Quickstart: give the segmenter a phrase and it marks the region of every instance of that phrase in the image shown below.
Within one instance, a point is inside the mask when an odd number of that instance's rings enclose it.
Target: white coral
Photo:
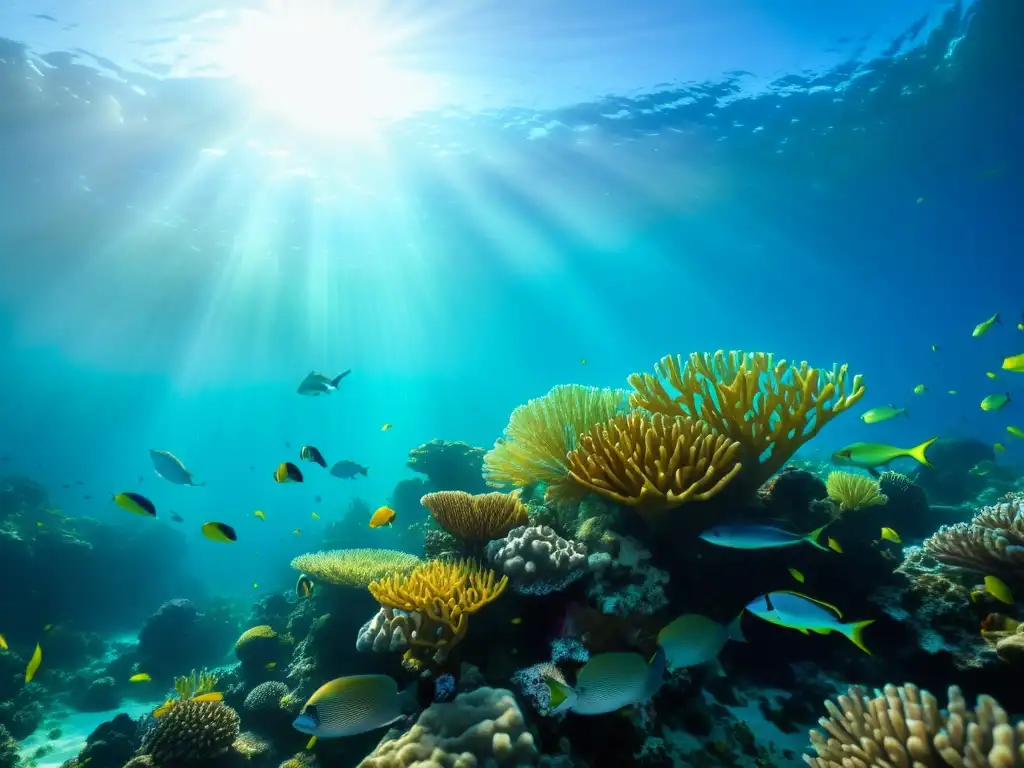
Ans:
[[[511,530],[505,538],[492,541],[487,547],[487,555],[492,565],[509,577],[514,589],[519,592],[543,594],[559,590],[588,571],[588,554],[586,545],[579,541],[563,539],[549,526],[520,526]]]
[[[409,647],[410,637],[414,637],[420,628],[423,617],[418,613],[411,613],[384,606],[359,631],[356,643],[356,649],[361,652],[391,652],[404,650]]]

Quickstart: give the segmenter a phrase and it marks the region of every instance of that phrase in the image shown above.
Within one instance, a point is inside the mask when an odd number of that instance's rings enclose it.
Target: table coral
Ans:
[[[383,549],[344,549],[338,550],[322,551],[300,555],[291,561],[291,567],[323,583],[364,588],[372,582],[392,573],[408,573],[423,563],[417,556],[405,552]]]

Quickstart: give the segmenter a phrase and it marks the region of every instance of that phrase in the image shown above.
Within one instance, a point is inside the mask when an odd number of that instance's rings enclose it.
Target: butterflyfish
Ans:
[[[920,395],[927,391],[927,387],[923,384],[919,384],[914,387],[913,391],[915,395]]]
[[[395,511],[389,507],[385,506],[380,506],[373,514],[370,519],[369,524],[369,528],[377,528],[386,525],[391,526],[396,517]]]
[[[232,526],[221,522],[212,521],[204,523],[201,530],[203,535],[212,541],[223,543],[231,543],[237,541],[237,534],[235,530]]]
[[[1015,601],[1011,591],[1005,583],[997,577],[992,575],[989,575],[984,578],[985,590],[994,598],[1006,604],[1012,605]]]
[[[142,495],[132,492],[124,492],[113,495],[113,501],[122,508],[134,514],[152,517],[156,517],[157,514],[156,509],[152,502]]]
[[[300,449],[300,459],[312,462],[326,468],[327,464],[321,453],[316,447],[309,445],[303,445]]]
[[[277,468],[274,473],[274,478],[277,483],[285,483],[294,482],[299,483],[303,482],[303,477],[301,472],[297,466],[290,462],[282,462]]]
[[[843,549],[839,542],[835,539],[831,537],[827,537],[827,548],[839,554],[843,554]]]
[[[881,527],[881,538],[887,541],[898,544],[902,543],[901,538],[895,530],[889,527]]]
[[[995,379],[997,378],[997,374],[993,372],[989,371],[987,373],[986,371],[986,376],[991,379]]]

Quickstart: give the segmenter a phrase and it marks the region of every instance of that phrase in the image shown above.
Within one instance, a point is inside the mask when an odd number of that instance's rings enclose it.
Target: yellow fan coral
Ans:
[[[602,425],[597,425],[580,439],[578,448],[568,455],[571,477],[576,483],[617,502],[634,507],[643,514],[660,512],[694,500],[705,500],[717,494],[742,468],[737,459],[741,445],[727,437],[712,434],[706,424],[681,417],[668,417],[660,413],[650,417],[638,412],[619,416]]]
[[[421,502],[431,513],[440,526],[455,536],[469,541],[487,541],[503,537],[513,528],[528,523],[527,509],[520,499],[518,493],[494,493],[473,495],[460,491],[441,491],[422,496]]]
[[[331,584],[364,588],[371,582],[391,573],[408,573],[421,564],[420,558],[405,552],[382,549],[346,549],[315,552],[298,556],[291,561],[291,567],[310,576],[318,581]]]
[[[425,620],[420,630],[410,637],[411,645],[449,650],[463,638],[467,629],[467,616],[500,597],[509,582],[506,576],[497,581],[495,571],[481,568],[475,561],[465,559],[455,562],[430,561],[406,575],[396,573],[370,584],[368,589],[378,602],[387,607],[423,614]]]
[[[772,354],[719,351],[715,353],[692,353],[685,365],[679,355],[667,355],[656,366],[656,374],[632,374],[628,380],[635,390],[630,396],[630,405],[648,411],[703,420],[718,434],[725,435],[742,445],[745,476],[753,487],[759,486],[778,471],[799,447],[814,437],[826,423],[861,399],[865,391],[860,374],[849,380],[847,365],[834,365],[830,372],[812,368],[805,362],[798,364],[775,360]]]
[[[553,496],[558,494],[558,486],[569,483],[566,455],[576,447],[577,437],[596,424],[608,421],[625,407],[627,393],[623,390],[601,389],[577,385],[558,385],[543,397],[534,399],[514,410],[502,439],[484,456],[484,476],[489,485],[496,487],[521,487],[540,482],[548,483]]]
[[[826,483],[826,488],[829,499],[839,506],[839,512],[844,512],[887,503],[888,497],[881,493],[879,483],[871,477],[850,472],[834,471],[829,474]]]

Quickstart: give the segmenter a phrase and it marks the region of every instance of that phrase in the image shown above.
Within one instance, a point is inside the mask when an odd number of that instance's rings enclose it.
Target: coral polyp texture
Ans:
[[[1007,580],[1020,581],[1024,578],[1024,501],[1015,501],[982,508],[969,523],[959,523],[949,526],[943,526],[924,542],[923,546],[926,553],[945,565],[960,567],[979,573],[995,575]]]
[[[738,461],[741,445],[723,435],[714,435],[706,424],[681,417],[629,413],[596,426],[580,438],[578,447],[568,455],[571,479],[581,486],[619,503],[633,507],[643,514],[659,513],[692,501],[706,500],[720,492],[743,468]]]
[[[421,500],[422,505],[428,509],[435,520],[442,528],[458,538],[469,541],[487,541],[503,537],[514,527],[524,524],[528,519],[527,509],[516,493],[492,493],[473,495],[460,491],[441,491],[424,495]]]
[[[368,548],[366,549],[349,549],[322,551],[300,555],[291,561],[291,567],[322,583],[337,585],[365,588],[372,582],[392,573],[408,573],[422,564],[422,560],[416,556],[405,552],[383,549]]]
[[[456,562],[433,561],[417,568],[407,575],[397,573],[370,584],[368,590],[381,605],[402,611],[421,613],[424,618],[422,630],[411,633],[409,640],[412,646],[449,650],[462,640],[468,628],[468,615],[477,611],[500,596],[508,585],[508,577],[503,577],[499,580],[493,570],[481,568],[475,561],[461,560]]]
[[[826,481],[826,487],[829,499],[837,505],[840,512],[847,512],[872,506],[883,505],[887,503],[888,497],[881,493],[879,482],[868,476],[850,472],[836,471],[829,474]]]
[[[549,594],[558,591],[588,572],[588,553],[585,545],[578,541],[563,539],[549,526],[520,526],[509,532],[507,537],[490,542],[487,547],[487,556],[492,565],[507,576],[515,591],[525,594]]]
[[[827,423],[861,399],[865,391],[860,374],[850,378],[847,365],[834,365],[830,371],[810,367],[805,361],[799,364],[776,360],[770,353],[718,352],[712,353],[692,353],[686,362],[678,355],[667,355],[657,364],[655,374],[639,373],[629,376],[629,382],[635,390],[630,396],[631,406],[652,412],[704,421],[718,434],[726,436],[742,445],[744,472],[752,485],[759,486],[778,471],[800,447],[815,436]]]
[[[384,606],[383,605],[376,615],[361,628],[357,637],[356,650],[363,652],[393,652],[406,650],[410,644],[410,639],[421,627],[424,618],[420,613],[408,612]]]
[[[981,695],[972,711],[957,687],[949,687],[947,709],[941,709],[935,697],[911,684],[899,687],[890,684],[870,698],[861,688],[852,687],[848,694],[825,702],[829,716],[818,720],[825,733],[813,729],[810,734],[811,745],[818,756],[803,755],[805,762],[813,768],[896,768],[902,766],[918,768],[1007,768],[1024,765],[1024,724],[1010,725],[1008,715],[993,698]]]
[[[548,483],[548,493],[555,498],[567,490],[572,493],[566,455],[576,447],[578,437],[597,424],[607,422],[625,408],[627,394],[624,390],[602,389],[577,385],[558,385],[545,396],[531,400],[513,411],[503,436],[484,457],[484,477],[492,487],[521,487],[540,482]]]
[[[218,757],[228,752],[239,733],[239,718],[236,711],[220,702],[186,700],[177,703],[162,717],[156,721],[156,726],[144,746],[144,751],[152,757],[157,766],[169,766],[201,762]]]

